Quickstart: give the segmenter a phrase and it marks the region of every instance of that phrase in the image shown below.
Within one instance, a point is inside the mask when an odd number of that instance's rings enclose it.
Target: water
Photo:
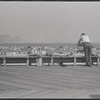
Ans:
[[[66,46],[73,47],[77,47],[77,43],[0,43],[0,46],[13,46],[11,45],[16,46]],[[100,48],[100,43],[92,43],[92,45],[96,48]]]
[[[100,43],[93,43],[92,45],[96,48],[100,48]]]
[[[74,43],[0,43],[0,46],[13,46],[11,45],[16,46],[68,46],[75,47],[77,45]]]

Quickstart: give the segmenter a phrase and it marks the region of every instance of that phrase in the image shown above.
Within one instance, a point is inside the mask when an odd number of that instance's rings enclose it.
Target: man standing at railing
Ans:
[[[92,66],[91,55],[91,46],[92,48],[89,37],[84,33],[82,33],[79,40],[77,45],[80,46],[80,45],[84,47],[84,51],[85,55],[86,65],[90,66],[91,67]]]

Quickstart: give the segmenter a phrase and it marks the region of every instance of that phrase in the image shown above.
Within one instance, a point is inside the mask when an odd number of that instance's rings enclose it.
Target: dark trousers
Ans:
[[[85,55],[86,65],[92,65],[91,56],[91,43],[87,42],[85,42],[84,45],[84,49]]]

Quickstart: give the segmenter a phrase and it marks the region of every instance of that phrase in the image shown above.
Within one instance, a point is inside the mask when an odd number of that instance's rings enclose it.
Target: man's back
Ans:
[[[86,35],[85,35],[81,36],[81,38],[83,43],[86,42],[90,42],[90,40],[88,36]]]

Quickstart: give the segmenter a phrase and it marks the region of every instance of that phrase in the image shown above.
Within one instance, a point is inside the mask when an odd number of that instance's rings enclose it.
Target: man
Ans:
[[[92,66],[91,57],[91,45],[89,37],[84,33],[82,33],[78,42],[78,45],[82,45],[84,47],[84,51],[85,55],[86,65],[90,66],[91,67]]]

